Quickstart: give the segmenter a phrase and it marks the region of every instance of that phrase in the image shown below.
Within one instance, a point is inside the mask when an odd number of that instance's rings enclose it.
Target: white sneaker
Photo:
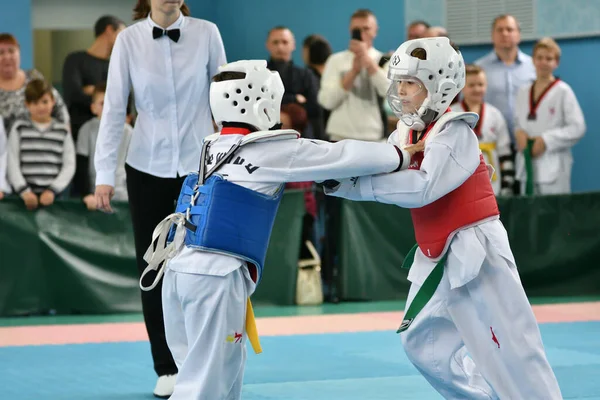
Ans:
[[[173,394],[174,390],[175,382],[176,382],[177,374],[172,375],[164,375],[159,377],[156,384],[155,388],[153,392],[154,396],[158,398],[167,399]]]

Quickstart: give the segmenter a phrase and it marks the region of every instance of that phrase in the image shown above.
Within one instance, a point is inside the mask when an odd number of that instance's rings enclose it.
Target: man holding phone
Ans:
[[[344,139],[353,139],[374,141],[383,140],[385,127],[382,120],[379,101],[378,97],[385,97],[390,84],[387,78],[385,60],[382,53],[372,46],[378,30],[377,21],[371,10],[360,9],[353,14],[350,21],[351,38],[348,50],[333,54],[326,63],[322,78],[318,98],[319,103],[326,109],[332,112],[327,124],[326,131],[332,141],[338,141]]]
[[[348,50],[333,54],[328,58],[322,75],[318,101],[323,107],[331,112],[325,131],[330,141],[339,141],[345,139],[353,139],[369,141],[382,141],[386,139],[385,125],[382,115],[382,99],[386,97],[390,82],[387,77],[387,65],[382,53],[372,46],[378,30],[377,20],[370,10],[360,8],[350,17],[350,41]],[[325,221],[326,239],[324,249],[322,272],[328,300],[333,302],[337,300],[335,285],[336,266],[338,257],[336,248],[340,205],[340,199],[330,196],[325,197]]]

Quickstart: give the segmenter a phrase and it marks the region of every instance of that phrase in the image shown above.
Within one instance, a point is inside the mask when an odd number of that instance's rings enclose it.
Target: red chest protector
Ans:
[[[423,254],[432,259],[437,259],[443,255],[447,249],[454,234],[460,229],[499,215],[499,211],[486,164],[482,155],[480,153],[480,163],[475,171],[461,186],[434,202],[420,208],[411,209],[411,213],[417,242]],[[412,157],[409,169],[419,170],[424,157],[424,152],[419,152]],[[438,121],[428,129],[422,139],[426,138],[434,126],[437,133],[441,130],[441,126],[436,126],[440,121],[443,126],[448,120]],[[412,131],[407,134],[408,143],[416,143],[416,135]]]

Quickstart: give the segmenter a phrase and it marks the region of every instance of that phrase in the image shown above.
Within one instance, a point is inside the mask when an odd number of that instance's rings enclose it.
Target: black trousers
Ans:
[[[177,199],[185,177],[175,178],[161,178],[141,172],[126,164],[127,192],[128,190],[130,212],[133,226],[137,264],[140,276],[148,264],[143,260],[143,255],[151,244],[152,234],[157,224],[170,214],[174,212]],[[150,343],[155,370],[158,376],[169,375],[177,373],[177,368],[166,341],[162,304],[162,278],[158,285],[150,291],[141,291],[141,296],[144,319]],[[145,284],[149,284],[156,276],[150,273],[145,279]]]
[[[312,254],[304,242],[309,241],[315,245],[314,232],[314,227],[315,219],[310,213],[306,213],[303,218],[302,232],[300,248],[301,248],[300,255],[300,260],[309,259],[313,259]]]
[[[323,282],[329,289],[327,296],[327,301],[332,302],[338,302],[337,284],[339,264],[339,252],[338,245],[340,230],[341,218],[341,207],[342,199],[332,196],[324,196],[325,218],[325,241],[323,251],[323,257],[321,270]]]

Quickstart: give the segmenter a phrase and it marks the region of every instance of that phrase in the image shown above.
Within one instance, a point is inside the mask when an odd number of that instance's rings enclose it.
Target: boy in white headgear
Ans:
[[[199,173],[190,174],[183,185],[175,213],[166,218],[155,229],[153,240],[157,247],[150,246],[145,258],[149,264],[140,281],[143,290],[151,290],[165,272],[162,293],[166,337],[179,371],[171,400],[222,399],[233,400],[240,399],[246,358],[245,342],[247,335],[256,353],[261,351],[249,298],[260,281],[272,227],[285,182],[315,181],[389,172],[408,167],[411,155],[419,146],[403,150],[391,144],[346,140],[335,143],[303,139],[293,130],[280,130],[280,110],[284,87],[279,74],[268,70],[264,60],[233,62],[221,67],[210,88],[210,103],[215,122],[222,128],[220,133],[205,138],[201,158]],[[159,271],[151,287],[143,287],[142,278],[153,269]]]
[[[490,180],[492,170],[484,161],[473,129],[478,119],[477,113],[451,112],[448,106],[465,84],[465,68],[462,56],[446,37],[409,40],[400,46],[390,60],[388,76],[392,82],[387,99],[400,121],[388,142],[402,146],[424,140],[424,151],[413,155],[409,170],[344,180],[326,190],[329,194],[354,200],[377,201],[411,209],[417,244],[406,257],[404,264],[410,268],[408,278],[412,283],[403,320],[399,330],[405,350],[410,360],[435,389],[447,399],[507,399],[548,400],[561,399],[561,393],[554,374],[547,360],[537,322],[522,286],[506,232],[499,218],[499,212]]]

